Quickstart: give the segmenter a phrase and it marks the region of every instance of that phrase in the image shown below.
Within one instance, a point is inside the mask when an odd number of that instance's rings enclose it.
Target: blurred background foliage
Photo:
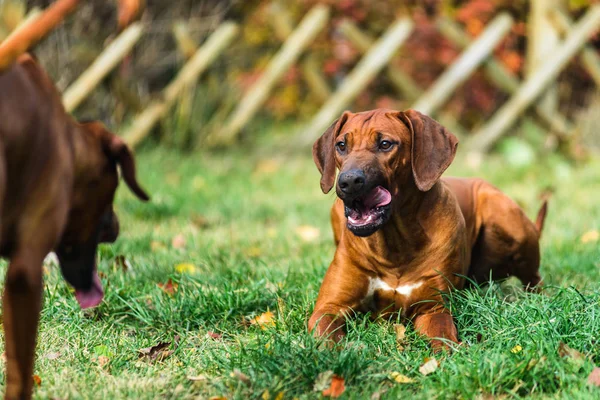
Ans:
[[[126,125],[133,115],[141,111],[174,77],[185,61],[185,54],[180,50],[172,32],[175,22],[184,21],[193,45],[201,43],[224,19],[238,22],[242,32],[234,42],[203,75],[198,85],[179,101],[172,114],[155,131],[155,137],[163,136],[165,144],[191,149],[196,136],[202,136],[223,121],[237,103],[244,92],[260,75],[271,58],[282,45],[273,25],[272,0],[235,1],[203,0],[147,0],[143,19],[149,28],[133,51],[75,113],[79,117],[101,119],[116,128]],[[410,16],[414,22],[414,30],[391,63],[414,79],[423,88],[427,88],[457,57],[461,51],[438,32],[435,25],[436,17],[443,15],[459,23],[473,37],[479,35],[490,20],[500,12],[508,12],[516,21],[510,33],[495,51],[496,57],[511,71],[523,79],[527,44],[527,21],[530,4],[529,0],[396,0],[382,1],[360,0],[296,0],[278,2],[289,14],[295,26],[315,3],[330,6],[331,18],[327,26],[307,50],[322,69],[331,89],[335,89],[362,56],[338,30],[341,20],[349,19],[371,37],[379,37],[394,20],[402,16]],[[116,8],[115,1],[84,1],[77,13],[40,45],[35,52],[62,90],[78,77],[114,36],[116,25]],[[286,73],[246,133],[261,129],[264,123],[305,121],[317,112],[322,103],[307,87],[297,63]],[[506,101],[508,95],[495,88],[479,70],[455,92],[443,110],[470,131],[479,127]],[[583,118],[588,126],[594,126],[593,114],[582,112],[598,103],[595,84],[575,58],[558,79],[561,113],[576,121]],[[379,107],[402,109],[409,107],[411,102],[401,97],[382,73],[354,101],[351,110],[361,110]],[[34,6],[47,7],[49,0],[0,0],[3,9],[0,34],[8,30]],[[572,18],[580,17],[596,0],[568,0],[568,11]],[[600,45],[600,37],[596,35],[590,44],[596,48]]]

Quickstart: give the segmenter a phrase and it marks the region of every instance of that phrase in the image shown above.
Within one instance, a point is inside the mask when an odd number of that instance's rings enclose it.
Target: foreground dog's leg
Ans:
[[[368,277],[350,265],[342,266],[334,260],[326,274],[320,290],[315,309],[309,321],[309,331],[311,331],[317,336],[326,336],[338,343],[345,335],[345,320],[349,313],[359,308],[361,300],[365,297],[368,291]]]
[[[29,251],[16,253],[12,258],[7,271],[3,300],[4,329],[6,345],[7,370],[6,399],[30,399],[33,381],[32,377],[37,327],[41,305],[42,285],[42,257]]]
[[[437,310],[437,311],[425,314],[420,314],[415,317],[413,321],[415,330],[431,339],[431,346],[435,352],[449,348],[447,341],[458,343],[458,333],[451,314],[445,309]]]

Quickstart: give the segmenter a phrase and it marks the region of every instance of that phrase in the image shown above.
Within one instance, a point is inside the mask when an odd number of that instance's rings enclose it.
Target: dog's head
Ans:
[[[102,299],[104,293],[96,272],[96,251],[99,243],[111,243],[116,240],[119,232],[119,222],[113,210],[113,201],[118,182],[117,166],[120,167],[124,181],[136,196],[144,202],[150,198],[139,185],[136,179],[134,158],[129,148],[120,138],[109,131],[100,122],[88,122],[76,125],[75,135],[79,135],[74,142],[74,149],[76,161],[74,167],[74,185],[67,224],[60,241],[55,250],[65,279],[76,289],[76,296],[82,308],[96,306]]]
[[[408,110],[403,112],[381,109],[358,113],[346,112],[328,128],[313,146],[313,158],[321,174],[321,189],[328,194],[335,182],[336,167],[339,171],[336,187],[337,196],[344,201],[348,229],[358,236],[369,236],[383,226],[391,217],[394,202],[400,202],[416,190],[423,192],[429,191],[454,159],[458,142],[454,135],[434,120],[414,110]]]

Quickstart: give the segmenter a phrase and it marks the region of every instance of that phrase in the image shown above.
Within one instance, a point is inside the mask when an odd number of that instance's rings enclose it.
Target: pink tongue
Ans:
[[[75,295],[78,302],[81,308],[84,309],[94,307],[101,303],[104,295],[102,284],[98,276],[96,271],[94,271],[93,283],[91,288],[87,291],[76,290]]]
[[[378,186],[369,193],[363,200],[363,204],[366,210],[368,210],[379,207],[387,205],[391,202],[391,194],[387,190],[380,186]]]
[[[379,186],[374,189],[363,199],[359,210],[352,210],[352,213],[348,217],[348,221],[355,226],[365,225],[372,222],[374,209],[378,207],[385,206],[391,202],[391,194],[387,190],[380,186]]]

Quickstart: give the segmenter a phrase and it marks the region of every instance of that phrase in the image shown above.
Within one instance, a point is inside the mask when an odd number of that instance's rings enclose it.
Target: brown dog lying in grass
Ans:
[[[332,209],[332,224],[337,248],[332,262],[325,276],[309,326],[317,335],[330,336],[338,342],[344,335],[345,318],[358,311],[371,312],[374,317],[400,315],[413,321],[416,331],[432,339],[433,348],[439,349],[451,342],[458,343],[458,335],[452,316],[443,303],[441,294],[453,288],[463,288],[465,275],[478,282],[515,276],[530,290],[540,285],[539,265],[540,261],[539,240],[546,212],[546,203],[542,206],[535,224],[530,221],[516,203],[490,184],[480,179],[440,178],[455,156],[458,140],[454,135],[434,120],[414,110],[402,112],[378,109],[354,114],[346,111],[313,145],[313,158],[321,174],[321,188],[325,194],[336,184],[337,198]],[[336,168],[340,172],[335,183]]]

